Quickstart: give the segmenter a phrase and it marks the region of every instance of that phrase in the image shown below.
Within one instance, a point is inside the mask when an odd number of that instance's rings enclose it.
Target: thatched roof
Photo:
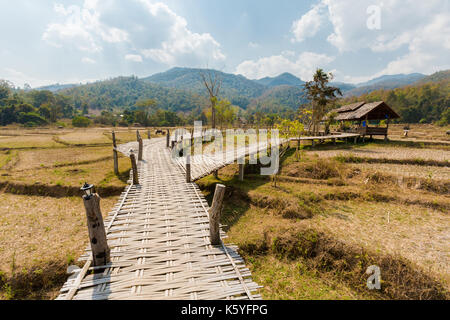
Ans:
[[[383,120],[388,118],[391,119],[396,119],[400,117],[396,112],[383,101],[370,103],[360,102],[344,106],[340,108],[331,111],[330,113],[335,113],[339,114],[334,119],[340,121],[365,120],[367,116],[367,120]],[[327,116],[323,119],[326,120]]]

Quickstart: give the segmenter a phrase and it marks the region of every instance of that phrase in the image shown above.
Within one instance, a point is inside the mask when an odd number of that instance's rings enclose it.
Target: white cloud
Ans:
[[[145,6],[150,14],[154,17],[161,15],[165,16],[170,22],[169,34],[167,39],[161,43],[160,48],[144,48],[141,52],[144,56],[168,65],[173,66],[181,62],[189,60],[190,62],[198,65],[205,64],[210,58],[214,61],[224,60],[225,56],[220,49],[220,44],[208,33],[194,33],[187,28],[187,22],[183,17],[179,16],[166,5],[162,3],[152,3],[147,0],[140,0]]]
[[[126,56],[125,54],[125,60],[126,60],[134,62],[141,62],[143,61],[142,56],[138,55],[131,54],[127,54]]]
[[[83,57],[82,60],[83,63],[90,64],[95,64],[96,62],[96,61],[88,57]]]
[[[102,42],[113,43],[117,43],[127,41],[128,35],[126,31],[110,26],[106,25],[100,21],[100,14],[98,5],[96,0],[85,0],[82,7],[72,5],[66,8],[61,4],[54,4],[54,10],[63,20],[58,23],[52,23],[48,25],[42,37],[45,41],[54,46],[58,47],[69,46],[73,46],[82,51],[97,52],[102,50]]]
[[[260,46],[258,43],[254,42],[249,42],[248,45],[248,47],[255,49],[255,48],[259,48]]]
[[[186,19],[178,15],[162,2],[152,2],[148,0],[136,0],[125,3],[118,0],[105,0],[101,2],[94,0],[85,0],[82,6],[72,5],[67,7],[60,4],[54,4],[54,10],[57,14],[59,21],[48,24],[42,38],[48,43],[56,47],[75,48],[79,50],[94,53],[102,51],[104,47],[108,46],[108,55],[112,54],[110,47],[117,50],[123,58],[124,50],[138,52],[139,55],[125,55],[125,59],[138,62],[142,62],[144,57],[171,66],[180,64],[193,65],[203,65],[210,62],[221,61],[226,59],[220,48],[220,44],[208,33],[195,33],[188,28]]]
[[[234,74],[241,74],[251,79],[257,79],[269,76],[271,77],[277,76],[285,72],[289,72],[299,77],[303,80],[311,80],[316,68],[328,66],[327,65],[335,59],[327,55],[310,52],[304,52],[295,59],[292,55],[290,51],[288,55],[284,51],[282,54],[263,58],[256,60],[247,60],[238,65]]]
[[[449,0],[433,0],[425,1],[403,0],[362,0],[358,1],[350,0],[321,0],[298,20],[293,23],[292,32],[294,37],[292,41],[303,41],[307,38],[315,35],[327,19],[331,23],[332,31],[327,38],[328,42],[339,50],[341,54],[348,52],[358,53],[366,49],[378,54],[389,54],[394,55],[398,52],[397,57],[388,63],[384,69],[371,76],[374,77],[385,74],[405,73],[414,72],[430,73],[440,70],[449,68],[450,64],[448,57],[450,53],[450,12],[448,8]],[[377,6],[380,10],[380,29],[370,30],[367,22],[373,13],[366,10],[372,6]]]
[[[292,28],[292,32],[294,35],[293,42],[299,42],[303,41],[307,38],[315,36],[320,29],[325,20],[323,9],[325,8],[324,4],[320,2],[319,4],[313,6],[311,10],[310,10],[305,14],[298,20],[294,21]]]

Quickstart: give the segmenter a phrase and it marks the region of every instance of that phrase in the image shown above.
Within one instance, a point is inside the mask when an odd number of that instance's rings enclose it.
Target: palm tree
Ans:
[[[342,96],[342,92],[339,88],[330,86],[327,85],[329,81],[333,79],[332,73],[326,73],[321,69],[317,69],[313,77],[313,81],[309,81],[304,84],[306,96],[311,103],[312,115],[313,135],[317,134],[319,124],[327,112],[330,105],[336,101],[337,97],[336,95],[338,94]]]

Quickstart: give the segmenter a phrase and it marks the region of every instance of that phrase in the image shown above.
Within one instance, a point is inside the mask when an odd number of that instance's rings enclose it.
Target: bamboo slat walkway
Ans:
[[[173,299],[188,300],[204,299],[208,300],[223,299],[262,299],[255,291],[260,287],[251,279],[250,272],[237,252],[237,246],[211,246],[209,228],[208,205],[196,184],[187,182],[181,165],[171,158],[171,151],[165,147],[165,138],[144,140],[144,156],[138,167],[140,185],[129,185],[122,194],[116,206],[105,221],[108,243],[111,250],[111,263],[102,267],[91,267],[91,258],[90,249],[81,259],[87,261],[82,270],[78,269],[67,281],[62,288],[58,299],[96,300],[113,299]],[[137,142],[119,146],[118,150],[128,155],[130,148],[137,152]],[[222,161],[212,165],[204,166],[205,170],[194,169],[195,174],[199,175],[223,165]],[[101,271],[97,273],[87,272],[91,270]]]

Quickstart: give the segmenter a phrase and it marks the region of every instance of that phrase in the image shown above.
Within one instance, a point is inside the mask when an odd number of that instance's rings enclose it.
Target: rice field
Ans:
[[[306,154],[310,156],[316,156],[324,158],[328,158],[340,156],[348,156],[368,158],[381,159],[410,160],[420,159],[424,160],[445,161],[450,161],[450,150],[419,148],[397,147],[385,147],[369,145],[370,146],[356,147],[345,150],[341,150],[337,148],[333,150],[315,150],[307,151]]]
[[[450,169],[447,167],[427,166],[415,165],[400,164],[366,163],[351,164],[348,164],[353,168],[357,169],[361,169],[365,171],[380,172],[385,172],[396,176],[403,177],[408,177],[427,178],[435,180],[446,181],[450,181]]]
[[[40,150],[27,150],[19,151],[17,162],[14,167],[14,171],[17,171],[33,169],[66,165],[71,164],[76,164],[79,162],[92,162],[112,156],[112,152],[109,148],[99,147],[93,147],[88,149],[82,148],[72,148],[55,148]]]

